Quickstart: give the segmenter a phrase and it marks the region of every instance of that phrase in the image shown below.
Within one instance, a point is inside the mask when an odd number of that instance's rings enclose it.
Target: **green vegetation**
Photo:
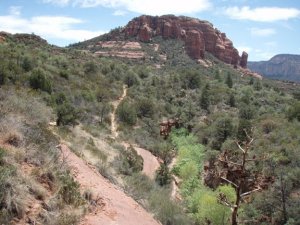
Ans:
[[[89,150],[95,158],[101,159],[97,166],[100,172],[107,177],[118,176],[125,180],[126,190],[156,216],[164,225],[185,224],[230,224],[231,210],[217,199],[223,192],[231,203],[235,201],[235,189],[227,181],[210,189],[203,182],[203,167],[216,163],[221,152],[227,151],[238,159],[236,141],[246,141],[246,132],[254,138],[250,156],[257,161],[247,167],[247,171],[253,172],[260,171],[263,175],[274,178],[266,184],[264,191],[252,193],[250,198],[240,204],[238,224],[250,223],[255,224],[299,224],[299,199],[300,150],[299,129],[300,125],[299,86],[283,82],[243,77],[237,71],[206,53],[206,59],[212,63],[213,67],[203,67],[185,55],[182,42],[154,38],[150,44],[156,43],[160,45],[157,53],[148,43],[141,46],[151,57],[138,61],[98,58],[87,52],[70,48],[60,48],[33,41],[18,41],[12,36],[0,45],[0,190],[0,224],[7,224],[14,218],[23,218],[31,199],[43,199],[46,205],[44,211],[38,216],[37,221],[42,224],[76,224],[81,216],[77,211],[86,204],[78,190],[78,185],[58,159],[59,152],[55,147],[58,143],[57,137],[49,131],[49,122],[57,121],[56,132],[62,137],[68,137],[78,155],[84,155]],[[132,148],[126,150],[116,146],[118,140],[112,140],[110,136],[110,114],[112,109],[111,102],[121,96],[124,83],[128,86],[128,95],[117,108],[118,127],[120,134],[119,138],[146,148],[164,161],[157,172],[156,181],[152,181],[140,173],[143,163],[140,157]],[[94,137],[102,138],[113,150],[117,156],[112,163],[108,163],[107,149],[101,149],[92,141],[73,140],[77,123]],[[172,174],[180,177],[179,192],[183,200],[177,203],[170,199],[170,183]],[[176,118],[180,120],[166,140],[160,136],[160,122]],[[52,194],[51,199],[47,198],[47,190],[39,181],[46,180]],[[169,172],[168,164],[175,155],[178,159],[175,167]],[[34,168],[25,178],[22,167],[28,164]],[[161,62],[159,54],[167,54],[167,61]],[[161,69],[156,68],[155,64],[161,64]],[[79,44],[72,47],[83,48]],[[7,146],[13,149],[7,151]]]

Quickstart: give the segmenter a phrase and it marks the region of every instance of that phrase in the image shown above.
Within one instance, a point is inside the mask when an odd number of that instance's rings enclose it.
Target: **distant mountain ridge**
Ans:
[[[278,54],[271,58],[270,60],[266,61],[252,62],[248,62],[248,66],[251,70],[259,73],[266,77],[283,80],[296,81],[300,81],[300,55],[290,54]]]

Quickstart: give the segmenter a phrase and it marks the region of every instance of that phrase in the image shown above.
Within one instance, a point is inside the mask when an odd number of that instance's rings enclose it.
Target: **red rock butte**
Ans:
[[[137,40],[144,42],[150,42],[153,37],[161,36],[165,39],[169,39],[169,38],[182,40],[185,44],[186,53],[193,59],[203,59],[206,51],[210,53],[222,61],[235,66],[240,66],[243,68],[247,67],[248,54],[244,51],[240,57],[238,50],[233,45],[232,41],[227,38],[225,33],[220,32],[218,29],[214,28],[210,22],[188,17],[182,16],[177,17],[172,15],[159,16],[149,16],[143,15],[132,20],[126,25],[122,31],[127,38],[136,37]]]

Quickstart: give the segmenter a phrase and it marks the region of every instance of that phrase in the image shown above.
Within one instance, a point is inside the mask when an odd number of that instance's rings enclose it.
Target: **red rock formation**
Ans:
[[[161,36],[166,39],[171,38],[179,39],[184,41],[187,54],[194,59],[203,59],[205,51],[209,52],[226,63],[236,66],[240,65],[245,68],[247,65],[247,56],[245,53],[241,59],[237,50],[233,45],[231,41],[227,38],[225,33],[222,33],[218,30],[209,22],[182,16],[178,17],[171,15],[167,15],[159,17],[147,16],[141,16],[134,19],[128,23],[122,31],[125,35],[125,37],[137,37],[138,40],[145,42],[149,42],[153,36]]]
[[[186,33],[186,37],[185,41],[187,54],[191,56],[192,58],[197,59],[204,58],[205,45],[203,35],[203,33],[195,30],[191,30]]]
[[[247,66],[248,54],[244,51],[243,50],[242,56],[240,62],[240,66],[243,68],[247,68]]]
[[[6,39],[4,38],[6,37],[0,36],[0,43],[5,42]]]

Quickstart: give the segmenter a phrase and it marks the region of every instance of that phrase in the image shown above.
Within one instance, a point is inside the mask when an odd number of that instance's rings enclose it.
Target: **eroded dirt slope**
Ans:
[[[89,165],[83,160],[74,154],[65,144],[61,144],[60,147],[62,153],[62,157],[66,164],[70,167],[76,181],[80,184],[82,191],[87,190],[92,191],[93,195],[98,199],[97,204],[92,212],[86,215],[80,222],[81,225],[159,225],[160,223],[155,220],[151,214],[150,214],[135,201],[116,186],[112,184],[98,173],[95,168]]]

